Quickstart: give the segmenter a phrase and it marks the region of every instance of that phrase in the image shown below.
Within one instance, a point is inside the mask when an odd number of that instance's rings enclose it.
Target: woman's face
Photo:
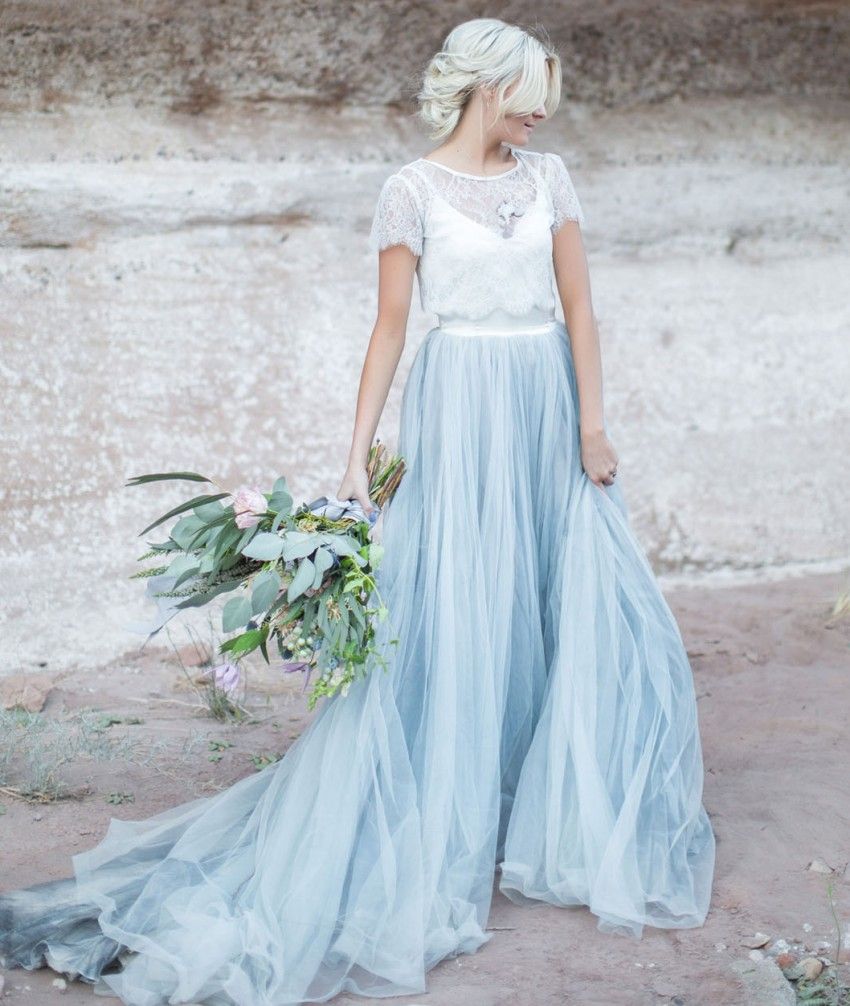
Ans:
[[[542,105],[532,112],[522,115],[505,116],[504,125],[504,136],[505,142],[512,145],[521,146],[528,144],[531,139],[535,126],[546,117],[545,109]]]
[[[496,128],[499,133],[499,137],[502,142],[512,145],[523,146],[528,144],[533,134],[534,129],[538,123],[546,119],[546,110],[542,104],[532,111],[524,114],[507,115],[502,123],[497,124]],[[518,84],[514,82],[506,89],[505,96],[509,97]]]

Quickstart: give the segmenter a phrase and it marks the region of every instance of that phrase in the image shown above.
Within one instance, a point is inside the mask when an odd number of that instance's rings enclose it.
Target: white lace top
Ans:
[[[585,221],[566,166],[559,154],[509,147],[517,163],[502,174],[481,176],[464,173],[422,158],[407,163],[385,180],[379,195],[369,235],[369,245],[376,251],[395,244],[405,244],[418,256],[417,271],[422,309],[436,313],[441,323],[449,319],[480,319],[495,311],[520,316],[539,313],[554,317],[555,295],[551,236],[568,220]]]

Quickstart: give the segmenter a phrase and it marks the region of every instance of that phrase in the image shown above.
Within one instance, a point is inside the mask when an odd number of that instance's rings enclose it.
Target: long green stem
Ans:
[[[833,893],[833,884],[831,879],[827,884],[827,894],[832,914],[835,922],[837,933],[837,948],[835,958],[835,965],[839,966],[842,946],[842,933],[841,924],[836,909]]]

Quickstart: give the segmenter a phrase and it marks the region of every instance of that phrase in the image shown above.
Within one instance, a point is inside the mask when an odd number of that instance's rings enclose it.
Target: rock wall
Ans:
[[[66,3],[61,0],[4,0],[0,13],[0,109],[54,109],[64,103],[127,100],[137,104],[162,104],[177,111],[199,112],[230,100],[411,105],[420,71],[449,29],[461,21],[480,14],[480,5],[452,0],[426,3],[394,0],[307,3],[295,0],[139,0],[131,5],[111,0]],[[670,0],[571,0],[537,5],[534,20],[543,25],[563,58],[565,98],[608,105],[704,94],[769,94],[850,98],[850,5],[833,0],[827,2],[732,0],[681,2]],[[529,25],[527,4],[505,2],[489,4],[486,14]]]

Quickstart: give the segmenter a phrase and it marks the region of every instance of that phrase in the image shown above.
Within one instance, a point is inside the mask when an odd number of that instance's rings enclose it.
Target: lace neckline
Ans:
[[[513,166],[506,171],[497,174],[489,175],[482,175],[472,174],[460,171],[435,161],[421,156],[418,160],[427,164],[432,164],[456,176],[478,180],[490,181],[504,178],[510,175],[520,167],[520,159],[514,147],[508,147],[516,162]]]

